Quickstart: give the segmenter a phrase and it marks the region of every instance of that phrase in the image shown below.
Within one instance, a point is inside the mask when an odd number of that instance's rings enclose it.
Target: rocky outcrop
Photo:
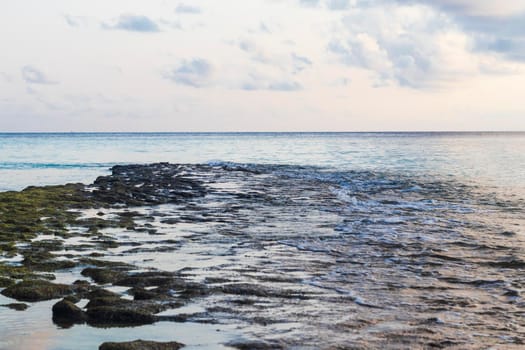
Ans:
[[[68,325],[79,323],[83,323],[87,320],[87,316],[84,311],[83,311],[71,301],[64,299],[55,304],[52,309],[53,317],[53,322],[57,324]]]
[[[203,196],[206,192],[202,182],[192,179],[187,176],[182,174],[183,170],[181,165],[175,165],[167,163],[157,163],[146,166],[142,165],[119,165],[112,167],[112,175],[98,177],[94,183],[95,188],[92,193],[95,200],[99,202],[114,204],[139,205],[147,205],[169,203],[178,203],[193,197]]]
[[[94,282],[101,284],[113,283],[121,279],[125,276],[122,272],[110,269],[98,268],[86,268],[80,273],[84,276],[92,278]]]
[[[181,349],[185,345],[177,342],[159,342],[139,340],[129,342],[122,342],[118,343],[114,342],[107,342],[102,344],[99,348],[99,350],[176,350]]]
[[[65,296],[72,293],[76,288],[73,286],[62,284],[56,284],[43,280],[26,280],[4,289],[1,293],[6,296],[20,301],[33,302],[53,299]]]

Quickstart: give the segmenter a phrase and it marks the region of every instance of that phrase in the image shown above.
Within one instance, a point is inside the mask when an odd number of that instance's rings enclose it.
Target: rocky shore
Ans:
[[[113,166],[111,175],[98,177],[92,185],[70,184],[61,186],[29,187],[20,192],[0,192],[0,255],[5,260],[0,262],[0,282],[1,294],[18,302],[0,306],[25,311],[31,303],[61,298],[52,307],[53,322],[60,327],[68,328],[76,324],[86,324],[97,327],[127,327],[154,323],[160,321],[185,322],[188,315],[164,316],[156,314],[166,310],[179,308],[197,297],[218,293],[265,295],[273,292],[249,286],[215,287],[206,283],[197,283],[184,278],[180,272],[170,272],[154,269],[145,270],[128,263],[104,260],[105,251],[125,245],[140,246],[139,242],[123,242],[102,232],[106,229],[129,230],[154,236],[158,234],[155,228],[147,222],[155,221],[155,216],[133,211],[133,207],[152,207],[164,204],[188,204],[191,199],[205,197],[206,189],[202,182],[186,175],[186,170],[184,166],[160,163],[145,166],[141,165]],[[185,345],[175,342],[138,341],[102,344],[99,349],[179,349]],[[80,268],[81,278],[70,284],[54,283],[54,272]],[[91,241],[86,245],[65,246],[63,241],[80,236]],[[181,221],[206,222],[206,217],[192,217],[180,220],[169,219],[160,221],[172,225]],[[107,290],[107,286],[127,287],[125,293],[117,293]],[[86,217],[82,215],[85,210],[96,212],[94,216]],[[176,241],[160,240],[164,245],[177,245]],[[264,342],[251,343],[259,348],[267,348]],[[68,254],[68,249],[90,254]],[[89,301],[82,308],[76,305],[82,300]],[[245,348],[246,344],[240,343],[234,346]],[[55,252],[64,250],[60,255]],[[201,170],[210,170],[203,166]],[[156,213],[162,218],[164,214]]]
[[[12,302],[1,306],[22,312],[40,301],[53,300],[51,315],[53,322],[62,329],[83,325],[116,329],[168,322],[173,323],[234,324],[246,335],[229,341],[224,347],[242,349],[281,349],[298,345],[328,349],[413,346],[428,348],[476,348],[480,343],[471,341],[478,332],[487,332],[484,342],[518,348],[525,342],[525,327],[520,320],[525,313],[525,303],[521,300],[523,253],[503,242],[513,236],[515,246],[524,246],[522,236],[506,229],[504,223],[481,218],[468,204],[456,200],[457,193],[473,198],[469,188],[443,183],[416,183],[408,179],[376,179],[374,187],[356,189],[349,200],[334,188],[334,182],[310,176],[295,176],[300,169],[238,166],[180,165],[161,163],[146,165],[114,166],[111,175],[99,177],[92,185],[70,184],[61,186],[31,187],[19,192],[0,192],[0,290]],[[100,342],[100,349],[180,349],[183,345],[176,339],[158,342],[153,333],[150,340],[130,339],[124,342]],[[493,216],[499,220],[510,215],[514,221],[524,219],[515,202],[496,205],[505,215]],[[377,208],[358,209],[353,201],[363,201],[372,198]],[[354,185],[361,184],[369,174],[355,174]],[[75,278],[68,282],[55,280],[62,272]],[[198,303],[197,312],[176,312]],[[483,237],[474,236],[473,229],[483,233]],[[378,207],[387,208],[388,212],[378,212]],[[466,319],[460,324],[455,315]],[[475,197],[480,204],[484,197]]]

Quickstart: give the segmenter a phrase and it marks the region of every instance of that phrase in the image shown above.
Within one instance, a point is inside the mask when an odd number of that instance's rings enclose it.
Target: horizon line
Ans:
[[[525,133],[525,130],[414,130],[409,131],[405,130],[385,130],[383,131],[0,131],[0,134],[321,134],[326,133],[339,134],[352,133],[356,134],[373,133],[407,133],[405,134],[416,133]]]

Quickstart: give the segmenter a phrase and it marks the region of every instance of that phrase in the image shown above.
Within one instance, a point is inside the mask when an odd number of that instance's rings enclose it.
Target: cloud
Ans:
[[[240,85],[240,89],[247,91],[258,91],[265,90],[270,91],[289,92],[302,90],[303,86],[292,77],[280,77],[276,74],[268,74],[268,72],[261,74],[256,71],[253,71],[249,73],[244,75],[244,82]]]
[[[102,26],[104,29],[115,30],[121,30],[137,32],[159,32],[160,30],[158,24],[154,21],[145,16],[139,15],[121,15],[113,24],[103,23]]]
[[[297,91],[302,89],[302,85],[299,83],[295,81],[278,81],[280,82],[275,82],[270,84],[268,87],[269,90],[278,91]]]
[[[327,7],[331,10],[337,11],[340,10],[345,10],[349,8],[350,6],[350,1],[348,0],[328,0],[327,3]]]
[[[525,14],[506,17],[464,17],[458,20],[464,31],[468,33],[474,38],[475,44],[474,48],[479,51],[486,52],[490,52],[501,55],[505,59],[525,62],[525,26],[522,24],[525,23]]]
[[[72,27],[78,27],[82,26],[86,24],[87,20],[85,17],[68,15],[69,14],[64,14],[63,17],[68,25]]]
[[[238,44],[240,49],[246,52],[251,53],[255,52],[257,48],[254,42],[249,40],[241,40]]]
[[[185,60],[176,67],[168,71],[163,74],[164,78],[168,79],[178,84],[199,88],[209,85],[211,76],[213,71],[213,67],[209,61],[201,58],[195,58],[190,60]]]
[[[511,16],[525,12],[525,0],[509,0],[505,1],[483,0],[397,0],[398,3],[411,5],[412,4],[424,4],[436,7],[448,12],[451,12],[456,14],[470,16],[493,17],[502,17]]]
[[[270,34],[272,33],[272,29],[271,31],[270,29],[266,23],[262,22],[261,22],[259,26],[259,31],[263,33]]]
[[[418,89],[438,87],[445,83],[488,72],[487,67],[492,64],[491,74],[498,72],[510,73],[507,61],[497,60],[490,56],[498,55],[520,59],[525,58],[525,44],[516,38],[501,41],[487,29],[482,31],[466,30],[467,19],[460,23],[460,17],[445,12],[436,5],[431,7],[424,1],[406,1],[388,2],[383,0],[358,7],[353,7],[346,11],[340,24],[333,32],[333,36],[328,45],[328,50],[348,66],[359,67],[371,71],[376,82],[375,86],[386,86],[394,84]],[[500,18],[491,18],[490,21],[504,21]]]
[[[472,37],[474,42],[473,48],[481,52],[491,53],[501,55],[503,59],[525,62],[525,25],[525,0],[502,1],[482,0],[397,0],[397,4],[412,5],[422,4],[444,12],[464,33]]]
[[[55,84],[59,83],[48,79],[41,71],[31,66],[24,66],[21,71],[22,75],[22,78],[28,83],[34,84],[49,85]]]
[[[202,12],[201,8],[195,6],[183,4],[179,4],[176,8],[175,11],[176,13],[185,14],[198,14]]]
[[[303,56],[297,55],[296,53],[292,53],[291,55],[292,63],[294,67],[293,73],[295,74],[300,72],[312,65],[312,61],[308,58]]]
[[[320,1],[318,0],[299,0],[300,5],[306,7],[317,7],[320,3]]]
[[[241,89],[247,91],[257,91],[264,90],[284,92],[289,92],[302,90],[303,88],[301,84],[295,81],[277,81],[269,82],[255,81],[246,82],[242,84]]]
[[[4,72],[0,72],[0,76],[1,80],[6,81],[4,82],[10,83],[14,80],[13,79],[10,74],[8,74]]]

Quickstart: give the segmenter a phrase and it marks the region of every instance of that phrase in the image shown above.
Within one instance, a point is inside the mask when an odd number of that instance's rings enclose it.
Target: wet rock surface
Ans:
[[[76,323],[83,323],[87,320],[87,316],[82,309],[75,305],[75,303],[69,300],[64,299],[54,304],[52,310],[53,318],[53,322],[54,322],[63,326],[67,326],[72,325]]]
[[[4,289],[1,293],[6,296],[20,301],[35,302],[53,299],[74,293],[75,287],[69,285],[52,283],[44,280],[26,280]]]
[[[12,303],[8,304],[0,305],[0,306],[5,307],[18,311],[24,311],[28,309],[29,307],[30,306],[24,303]]]
[[[520,348],[525,341],[524,300],[525,202],[520,198],[502,199],[491,193],[453,181],[366,172],[336,172],[311,167],[226,164],[210,165],[175,165],[161,163],[150,165],[116,166],[110,176],[101,177],[91,186],[70,185],[50,188],[31,188],[20,193],[0,194],[0,211],[14,213],[20,210],[15,203],[37,202],[32,210],[26,204],[24,221],[0,219],[0,229],[13,230],[23,226],[26,234],[15,233],[0,251],[6,262],[0,261],[0,282],[6,287],[1,294],[24,302],[62,298],[53,305],[53,319],[62,327],[80,323],[98,327],[123,327],[167,322],[232,325],[245,336],[226,345],[236,349],[339,348],[446,348],[476,349],[486,347]],[[67,270],[78,280],[70,285],[44,280]]]
[[[113,166],[111,175],[98,177],[94,183],[93,197],[98,201],[111,204],[142,205],[148,205],[168,203],[180,203],[195,197],[200,197],[205,195],[205,189],[200,181],[187,177],[183,172],[179,166],[166,163],[158,163],[147,166],[135,165]]]
[[[123,342],[119,343],[115,342],[111,342],[103,343],[99,348],[99,350],[176,350],[181,349],[185,345],[175,342],[157,342],[151,341],[138,340],[130,342]]]

